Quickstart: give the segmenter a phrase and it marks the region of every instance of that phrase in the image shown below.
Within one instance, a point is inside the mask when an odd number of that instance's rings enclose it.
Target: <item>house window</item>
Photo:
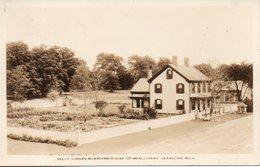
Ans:
[[[191,89],[192,93],[195,93],[195,84],[193,82],[191,85]]]
[[[202,91],[205,92],[206,92],[206,84],[207,83],[203,82],[202,87]]]
[[[200,93],[201,88],[200,87],[200,83],[197,83],[197,92]]]
[[[154,90],[155,88],[155,93],[162,93],[162,84],[157,83],[156,85],[155,83],[155,87]]]
[[[168,69],[166,72],[166,79],[172,79],[173,77],[173,73],[171,69]]]
[[[136,108],[143,108],[144,106],[144,101],[141,99],[136,99]]]
[[[200,110],[200,100],[198,100],[197,105],[198,110]]]
[[[202,105],[204,111],[206,108],[206,103],[204,99],[203,102],[203,107]]]
[[[237,94],[238,93],[234,92],[234,102],[237,102],[238,101]]]
[[[179,110],[184,110],[184,100],[180,99],[179,98],[176,102],[176,109]]]
[[[176,93],[184,93],[184,84],[180,83],[179,82],[176,86]]]
[[[155,102],[155,109],[162,109],[162,100],[160,99],[156,99]]]
[[[208,83],[208,92],[211,92],[211,83]]]
[[[211,102],[209,98],[207,101],[207,107],[210,108],[210,102]]]
[[[225,102],[229,102],[229,95],[230,94],[226,93],[224,95],[224,100]]]
[[[195,110],[196,106],[196,104],[195,100],[192,100],[191,103],[192,104],[191,107],[192,110]]]

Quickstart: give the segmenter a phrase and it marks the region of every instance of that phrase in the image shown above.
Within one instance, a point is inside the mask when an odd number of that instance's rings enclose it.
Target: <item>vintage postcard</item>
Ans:
[[[0,0],[1,42],[1,85],[1,114],[0,165],[139,165],[259,165],[259,74],[259,17],[259,1],[255,0],[161,0],[126,0],[120,1],[110,0],[106,1],[82,0]]]

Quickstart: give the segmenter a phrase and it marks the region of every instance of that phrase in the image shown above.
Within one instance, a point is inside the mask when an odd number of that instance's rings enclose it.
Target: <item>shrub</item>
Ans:
[[[144,107],[143,109],[143,113],[148,115],[149,117],[149,119],[153,119],[157,118],[157,111],[155,109],[148,107]]]
[[[124,115],[122,116],[125,117],[126,113],[126,109],[125,111],[126,106],[127,105],[123,104],[119,106],[118,107],[118,108],[120,112],[120,114]]]
[[[9,113],[13,112],[14,108],[13,110],[12,104],[9,100],[7,103],[7,113]]]
[[[103,112],[106,107],[107,107],[108,103],[106,101],[100,100],[101,101],[96,101],[95,104],[95,108],[99,110],[99,114],[97,115],[103,116],[104,114],[104,112]]]
[[[243,102],[247,105],[247,112],[253,112],[253,100],[251,99],[247,99]]]
[[[33,142],[45,143],[61,145],[67,147],[74,147],[78,145],[77,142],[72,141],[68,139],[63,141],[61,140],[51,140],[50,138],[34,137],[24,134],[22,136],[11,133],[12,134],[8,134],[7,137],[11,139],[24,141]]]
[[[47,97],[50,101],[55,102],[57,100],[58,96],[59,93],[57,91],[51,90],[47,95]]]

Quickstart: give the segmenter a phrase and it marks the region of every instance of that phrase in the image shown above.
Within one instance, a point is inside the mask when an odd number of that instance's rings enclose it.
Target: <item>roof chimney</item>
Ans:
[[[184,59],[184,65],[188,67],[189,67],[189,59],[190,58],[186,57]]]
[[[173,56],[172,59],[172,63],[177,66],[178,64],[178,57],[177,56]]]
[[[152,69],[149,69],[147,73],[147,79],[150,79],[152,76]]]

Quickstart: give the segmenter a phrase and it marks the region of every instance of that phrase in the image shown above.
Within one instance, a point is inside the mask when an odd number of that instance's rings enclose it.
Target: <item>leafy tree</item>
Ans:
[[[81,59],[78,60],[79,64],[80,65],[78,65],[74,74],[72,77],[71,82],[71,87],[70,85],[71,90],[81,91],[85,91],[86,90],[86,86],[90,88],[91,86],[90,87],[89,74],[89,70],[87,66],[85,61]]]
[[[35,60],[37,60],[35,63],[36,70],[37,76],[36,81],[34,81],[32,82],[40,88],[40,95],[43,97],[45,97],[50,90],[56,87],[58,82],[57,75],[58,74],[62,72],[59,60],[60,59],[59,55],[50,53],[47,47],[48,46],[42,45],[41,46],[33,48],[32,51]]]
[[[212,76],[214,72],[213,73],[213,69],[210,64],[207,64],[203,63],[201,64],[195,65],[194,67],[207,76],[210,77]]]
[[[8,70],[12,69],[18,66],[23,65],[25,70],[28,68],[32,59],[32,54],[31,54],[28,46],[26,43],[19,41],[17,42],[11,42],[7,43],[6,47],[6,51],[7,67]]]
[[[140,78],[144,78],[147,77],[148,70],[152,69],[155,73],[157,69],[157,65],[155,61],[151,57],[147,56],[141,57],[143,56],[134,55],[132,56],[130,56],[128,60],[128,63],[130,70],[134,77],[134,82],[137,82]]]
[[[169,64],[171,64],[171,60],[169,58],[161,57],[158,62],[158,64],[157,62],[158,70],[162,69],[164,67]]]
[[[12,96],[14,100],[24,100],[26,97],[27,99],[27,90],[30,86],[30,81],[28,77],[28,75],[25,69],[25,66],[21,65],[14,68],[15,69],[7,70],[7,94],[8,96]]]
[[[102,78],[103,78],[100,85],[104,90],[110,90],[108,91],[112,92],[117,89],[119,88],[119,79],[117,75],[116,74],[116,73],[109,71],[105,72],[102,73]]]
[[[93,73],[93,75],[92,75],[98,84],[97,87],[106,90],[110,90],[110,92],[114,92],[112,91],[119,88],[119,75],[120,71],[124,68],[122,64],[123,59],[120,57],[113,54],[102,53],[97,56],[97,60],[94,66]]]
[[[74,52],[69,49],[69,48],[57,46],[53,46],[48,49],[48,53],[51,57],[55,58],[57,62],[59,65],[59,73],[57,73],[57,79],[62,81],[64,84],[59,84],[61,90],[62,89],[64,91],[69,91],[72,77],[74,74],[79,63],[79,61],[73,56],[75,56]]]
[[[125,68],[124,67],[121,71],[120,70],[118,75],[119,77],[119,82],[120,88],[124,90],[131,89],[133,86],[134,82],[134,78],[130,71],[129,71]]]
[[[237,96],[237,98],[239,102],[243,100],[244,98],[245,93],[247,92],[248,88],[253,88],[253,66],[254,65],[243,62],[240,64],[232,64],[227,68],[226,73],[229,81],[231,81],[235,84]]]

